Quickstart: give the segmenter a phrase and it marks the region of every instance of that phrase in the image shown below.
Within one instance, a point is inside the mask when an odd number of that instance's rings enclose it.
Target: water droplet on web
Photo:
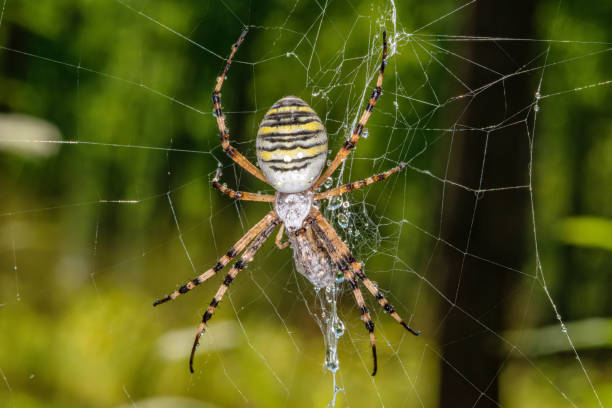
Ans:
[[[215,117],[217,117],[215,110],[213,109],[212,113],[213,117],[217,118]]]
[[[538,112],[540,109],[538,104],[535,104],[534,109],[535,112]]]
[[[331,178],[327,178],[324,183],[324,187],[328,189],[332,186],[333,182],[332,178],[330,177]]]
[[[341,320],[337,320],[333,327],[334,329],[334,333],[337,338],[341,337],[344,333],[345,329],[343,322]]]
[[[342,204],[343,208],[349,208],[350,204],[348,201],[344,201]]]
[[[325,364],[328,370],[332,371],[333,372],[337,371],[339,367],[339,362],[337,358],[338,357],[332,356],[332,353],[328,353],[330,354],[329,358],[326,357],[326,361]]]
[[[221,162],[217,162],[217,167],[220,168],[222,167],[222,163]]]
[[[328,205],[328,209],[333,210],[335,210],[339,208],[342,204],[342,200],[339,196],[335,196],[330,200]]]
[[[341,228],[345,228],[347,227],[349,223],[349,219],[347,215],[343,213],[341,215],[340,213],[337,219],[338,223],[338,224]]]
[[[336,275],[336,283],[342,283],[345,279],[344,273],[340,272],[339,271]]]
[[[535,98],[538,99],[542,98],[541,97],[541,95],[539,91],[538,90],[535,94]]]
[[[223,187],[227,188],[227,183],[224,182],[222,185]]]
[[[567,333],[567,329],[564,325],[561,330],[562,333]]]
[[[359,229],[355,229],[354,236],[356,237],[360,236],[361,233],[360,233]]]
[[[286,55],[286,57],[289,57],[287,58],[291,57],[291,53],[289,52],[287,52]]]
[[[398,103],[397,101],[393,101],[393,104],[397,110],[399,107]]]
[[[365,139],[367,139],[369,135],[369,131],[368,128],[364,128],[362,132],[362,135],[361,136]]]

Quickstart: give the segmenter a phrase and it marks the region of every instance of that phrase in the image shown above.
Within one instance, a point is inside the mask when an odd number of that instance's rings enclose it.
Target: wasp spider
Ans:
[[[378,371],[373,322],[357,282],[358,278],[389,315],[415,336],[420,334],[406,324],[379,290],[366,275],[347,247],[330,224],[312,203],[333,197],[385,179],[405,167],[405,162],[385,172],[363,180],[340,186],[324,192],[316,192],[322,183],[329,178],[356,145],[380,95],[387,52],[386,32],[383,32],[382,60],[376,85],[357,126],[325,171],[321,175],[326,159],[327,149],[327,136],[324,126],[315,111],[303,100],[294,96],[283,97],[270,108],[260,124],[256,140],[256,152],[260,170],[230,144],[229,136],[221,106],[221,89],[234,55],[247,34],[246,28],[233,47],[222,73],[218,78],[212,97],[223,150],[233,160],[251,174],[276,189],[275,196],[235,191],[219,183],[220,168],[211,185],[233,199],[273,203],[273,209],[241,238],[234,245],[214,266],[162,299],[155,301],[154,306],[176,298],[204,282],[221,270],[233,259],[242,253],[228,273],[204,314],[192,348],[189,365],[192,373],[195,350],[209,320],[231,283],[242,269],[252,260],[255,254],[276,227],[281,225],[275,241],[280,250],[291,244],[297,269],[317,287],[324,288],[335,282],[336,268],[340,270],[349,284],[369,334],[373,357],[373,376]],[[288,237],[288,242],[282,242],[284,228]]]

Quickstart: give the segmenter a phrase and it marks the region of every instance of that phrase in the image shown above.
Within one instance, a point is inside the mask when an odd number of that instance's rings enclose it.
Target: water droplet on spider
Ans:
[[[297,158],[300,159],[304,157],[304,154],[302,152],[298,152],[297,154]]]
[[[328,168],[332,163],[331,160],[328,160],[327,163]]]
[[[223,182],[225,183],[222,183],[222,186],[226,188],[227,188],[227,183]]]
[[[340,272],[339,271],[336,275],[336,280],[335,278],[336,283],[342,283],[345,279],[344,273]]]
[[[216,119],[217,115],[216,112],[213,110],[212,114],[214,118],[215,117]]]
[[[290,160],[292,160],[290,156],[286,155],[283,157],[283,161],[287,163],[290,162],[292,161]]]
[[[336,321],[333,327],[334,331],[334,334],[336,337],[337,338],[341,337],[344,333],[345,329],[345,327],[342,321],[338,320],[339,321]]]
[[[330,200],[328,205],[328,209],[333,210],[335,210],[339,208],[342,204],[342,200],[339,196],[335,196]]]
[[[342,204],[342,207],[346,209],[347,208],[349,208],[350,204],[348,201],[344,201]]]
[[[332,178],[331,177],[326,179],[324,183],[324,187],[328,189],[329,188],[332,186],[333,182]]]
[[[341,228],[345,228],[347,227],[349,223],[349,219],[347,215],[345,214],[340,214],[337,219],[338,223],[338,224]]]
[[[368,128],[364,128],[362,132],[362,135],[361,135],[364,139],[368,138],[369,134],[369,132]]]

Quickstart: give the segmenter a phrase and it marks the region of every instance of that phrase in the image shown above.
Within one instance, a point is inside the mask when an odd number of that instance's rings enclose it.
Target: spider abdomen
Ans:
[[[323,124],[314,110],[300,98],[293,96],[288,96],[279,100],[268,110],[259,127],[256,142],[256,152],[259,165],[267,181],[278,191],[285,193],[292,193],[304,191],[313,185],[320,174],[326,160],[327,152],[327,135]]]

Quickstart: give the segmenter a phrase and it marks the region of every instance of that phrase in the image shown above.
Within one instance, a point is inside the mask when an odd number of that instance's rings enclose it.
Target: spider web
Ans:
[[[548,225],[564,213],[560,203],[550,215],[551,201],[542,198],[564,183],[554,133],[559,131],[559,114],[575,104],[592,115],[608,103],[611,80],[600,66],[610,59],[610,47],[595,26],[584,32],[570,30],[564,3],[539,3],[538,15],[546,23],[531,37],[465,35],[465,25],[479,2],[437,2],[422,9],[419,3],[320,1],[246,5],[228,0],[215,4],[134,1],[96,2],[40,1],[33,5],[0,0],[1,88],[8,90],[0,120],[0,146],[6,172],[0,211],[2,278],[0,375],[4,384],[0,395],[13,407],[45,402],[50,389],[63,405],[190,406],[436,406],[441,372],[448,368],[473,395],[472,406],[605,406],[610,404],[609,374],[603,362],[583,356],[590,343],[582,334],[600,331],[596,318],[567,325],[549,281],[561,267]],[[322,205],[323,212],[405,320],[425,334],[414,338],[386,315],[363,289],[376,326],[380,372],[372,378],[369,339],[349,290],[340,282],[335,293],[318,293],[295,271],[290,249],[279,252],[269,239],[248,268],[240,273],[217,310],[197,354],[195,375],[188,375],[187,357],[201,315],[221,281],[213,279],[182,298],[154,309],[150,302],[204,271],[270,209],[267,204],[234,202],[209,187],[219,162],[223,169],[223,181],[236,190],[274,192],[229,161],[220,147],[210,101],[212,87],[230,47],[245,25],[251,28],[223,87],[223,102],[233,145],[255,162],[255,133],[268,106],[289,93],[302,97],[320,114],[330,136],[330,160],[355,126],[374,85],[381,56],[382,29],[388,30],[389,54],[382,95],[356,149],[324,187],[328,188],[367,177],[403,163],[409,164],[400,174]],[[525,254],[517,261],[481,251],[476,236],[499,238],[507,200],[524,203]],[[492,376],[479,380],[445,352],[458,344],[479,344],[483,337],[498,355]],[[474,264],[497,270],[511,289],[496,303],[465,304],[470,281],[483,278],[469,272]],[[326,322],[334,309],[339,368],[334,375],[323,364],[330,342]],[[461,156],[478,155],[477,175],[457,176]],[[498,113],[475,124],[467,118],[485,104]],[[476,51],[480,48],[508,60],[500,68]],[[466,322],[466,333],[444,336],[457,321]],[[490,319],[502,308],[509,322],[500,327]],[[518,141],[513,150],[500,153],[503,138]],[[483,210],[489,198],[501,205],[492,215]],[[599,317],[603,309],[588,309],[583,317]],[[516,88],[531,96],[526,100],[512,92]],[[458,240],[448,231],[454,228],[464,235]],[[515,177],[499,171],[515,167]],[[499,382],[499,401],[492,389]]]

